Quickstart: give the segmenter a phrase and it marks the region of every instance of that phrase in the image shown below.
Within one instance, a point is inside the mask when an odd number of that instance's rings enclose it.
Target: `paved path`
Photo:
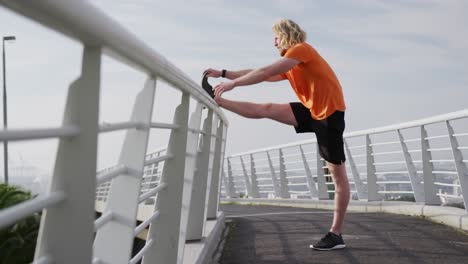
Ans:
[[[422,218],[390,214],[374,213],[348,213],[343,237],[348,248],[343,250],[326,252],[309,249],[309,244],[321,238],[328,231],[332,216],[332,211],[312,209],[266,206],[226,205],[221,205],[220,209],[224,211],[231,226],[231,231],[227,237],[221,259],[219,263],[224,264],[287,264],[320,263],[326,264],[333,263],[367,263],[378,264],[389,263],[393,264],[408,263],[446,263],[461,264],[468,263],[468,233],[459,231],[444,225],[433,223]]]

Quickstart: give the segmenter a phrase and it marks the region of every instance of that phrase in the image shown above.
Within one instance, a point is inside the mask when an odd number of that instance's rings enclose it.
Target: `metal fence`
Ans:
[[[466,206],[468,201],[468,176],[467,172],[468,152],[468,109],[451,113],[411,122],[350,133],[344,135],[347,160],[346,164],[353,198],[366,201],[387,200],[407,200],[432,205],[448,204]],[[333,183],[324,161],[318,154],[316,140],[309,140],[284,145],[255,150],[228,156],[225,163],[222,192],[225,197],[236,198],[240,197],[267,198],[330,199],[334,191]]]
[[[222,166],[228,121],[213,100],[193,81],[168,61],[87,1],[17,1],[1,0],[0,4],[83,44],[82,75],[69,86],[62,127],[21,130],[11,129],[0,131],[1,142],[58,138],[59,142],[53,174],[48,192],[24,203],[0,211],[0,228],[8,227],[20,219],[36,212],[43,210],[34,263],[138,263],[141,259],[145,263],[182,263],[185,240],[201,240],[206,218],[217,218],[220,173]],[[127,122],[99,125],[99,107],[101,59],[105,54],[146,74],[148,79],[135,100],[131,119]],[[175,111],[173,123],[157,123],[152,121],[156,84],[159,78],[182,92],[180,103]],[[99,134],[124,129],[126,133],[118,164],[114,167],[96,173],[97,142]],[[150,129],[171,129],[166,151],[146,155]],[[131,259],[132,248],[134,237],[149,226],[145,247]],[[137,227],[136,220],[139,205],[144,203],[153,204],[153,213]],[[106,202],[101,218],[95,219],[95,197]],[[197,102],[194,112],[190,111],[190,100]],[[160,162],[164,162],[164,169],[158,167]]]

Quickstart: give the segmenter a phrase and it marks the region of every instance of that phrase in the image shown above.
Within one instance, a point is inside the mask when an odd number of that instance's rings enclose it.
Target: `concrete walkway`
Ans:
[[[348,247],[344,250],[324,252],[309,249],[309,244],[318,240],[328,231],[333,215],[333,211],[300,208],[264,206],[229,205],[222,204],[219,209],[225,212],[230,229],[219,264],[246,264],[321,263],[325,264],[334,263],[389,263],[393,264],[408,263],[450,263],[457,264],[468,263],[468,233],[459,231],[447,226],[431,222],[421,218],[390,214],[374,213],[359,213],[351,212],[347,215],[343,237]]]

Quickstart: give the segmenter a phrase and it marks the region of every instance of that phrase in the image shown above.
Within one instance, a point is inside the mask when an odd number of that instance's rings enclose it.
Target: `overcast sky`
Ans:
[[[335,71],[342,85],[347,106],[346,117],[347,132],[408,121],[467,108],[468,58],[468,2],[463,0],[394,0],[390,1],[368,0],[340,0],[318,1],[305,0],[247,1],[162,1],[98,0],[93,3],[198,82],[204,69],[208,67],[232,70],[260,67],[271,63],[279,58],[273,43],[272,24],[282,18],[294,19],[308,34],[308,41],[329,63]],[[79,76],[82,45],[0,7],[0,33],[4,36],[12,34],[18,38],[16,42],[7,44],[8,115],[10,128],[60,126],[68,85]],[[142,87],[146,76],[109,58],[104,58],[103,67],[100,122],[128,121],[135,96]],[[227,112],[230,122],[227,147],[227,154],[312,138],[312,134],[295,134],[294,129],[268,120],[248,120]],[[17,164],[26,163],[50,173],[55,156],[56,140],[38,142],[10,143],[10,161]],[[227,98],[246,101],[284,103],[297,100],[288,81],[238,88],[223,95]],[[158,84],[154,121],[171,121],[178,94],[163,84]],[[99,137],[99,168],[111,165],[117,162],[123,131]],[[166,131],[151,136],[149,150],[165,147]]]

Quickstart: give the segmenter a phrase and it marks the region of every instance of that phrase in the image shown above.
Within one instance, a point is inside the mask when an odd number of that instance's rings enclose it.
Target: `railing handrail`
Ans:
[[[375,134],[404,129],[411,128],[419,126],[432,124],[449,120],[453,120],[468,117],[468,109],[461,110],[445,114],[435,116],[427,118],[420,119],[408,122],[401,123],[385,126],[369,129],[362,130],[346,133],[343,134],[344,138],[348,138],[362,136],[370,134]],[[252,150],[227,156],[227,158],[232,158],[252,154],[286,148],[293,147],[301,145],[316,143],[316,139],[309,139],[285,144]]]
[[[215,112],[224,123],[228,126],[228,121],[224,114],[214,101],[201,89],[199,85],[192,80],[177,67],[170,62],[163,56],[138,39],[137,37],[107,15],[87,1],[63,1],[59,0],[41,1],[22,1],[0,0],[4,5],[28,18],[32,18],[48,27],[90,46],[99,46],[103,47],[103,52],[112,57],[124,63],[137,69],[158,77],[188,93]]]

